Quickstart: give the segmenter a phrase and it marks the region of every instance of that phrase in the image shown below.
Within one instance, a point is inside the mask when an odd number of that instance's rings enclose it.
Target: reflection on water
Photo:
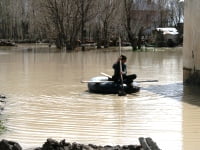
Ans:
[[[0,92],[4,94],[8,97],[5,110],[1,116],[7,129],[0,137],[17,141],[24,147],[40,146],[47,138],[51,137],[57,140],[65,139],[70,142],[90,143],[107,145],[105,144],[138,144],[138,137],[152,137],[162,149],[191,150],[193,145],[200,146],[200,141],[198,132],[193,132],[199,130],[198,121],[200,113],[198,102],[199,95],[194,93],[182,85],[182,57],[181,48],[154,51],[142,52],[123,51],[123,54],[127,55],[128,59],[127,63],[128,67],[128,73],[136,73],[138,76],[138,80],[147,80],[156,79],[160,82],[151,82],[141,83],[141,92],[125,96],[93,94],[87,92],[87,85],[79,83],[82,80],[87,80],[104,72],[111,75],[113,71],[111,67],[116,60],[119,52],[99,50],[80,52],[57,52],[44,46],[38,45],[28,45],[31,48],[27,49],[27,46],[18,45],[20,46],[10,49],[1,48],[0,55]]]
[[[185,86],[184,89],[184,94],[182,99],[184,103],[183,115],[184,117],[182,126],[184,127],[183,134],[184,139],[183,137],[184,150],[190,149],[195,150],[200,148],[198,148],[200,145],[200,134],[199,130],[200,130],[199,126],[200,122],[200,89],[196,87],[191,87]]]

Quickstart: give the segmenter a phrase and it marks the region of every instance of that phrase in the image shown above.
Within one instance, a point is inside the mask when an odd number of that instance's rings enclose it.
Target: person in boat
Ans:
[[[114,70],[114,74],[111,79],[108,80],[111,80],[117,83],[122,83],[122,81],[123,79],[123,83],[124,83],[128,85],[132,85],[131,84],[136,77],[137,77],[136,74],[127,75],[127,67],[126,65],[127,57],[123,55],[121,55],[118,59],[116,63],[114,63],[112,67]],[[120,66],[121,64],[121,69],[120,70]],[[121,63],[120,62],[121,60]]]

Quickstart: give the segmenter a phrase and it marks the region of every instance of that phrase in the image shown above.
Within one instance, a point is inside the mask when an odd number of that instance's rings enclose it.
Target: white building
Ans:
[[[176,28],[171,28],[173,27],[169,28],[156,28],[157,31],[162,31],[162,32],[164,36],[164,40],[167,41],[171,40],[175,43],[177,43],[177,35],[179,34]]]
[[[184,81],[188,81],[188,82],[200,85],[200,29],[199,31],[200,25],[200,16],[198,12],[200,11],[200,0],[189,0],[185,1],[185,10],[184,15],[185,13],[184,22],[184,36],[183,55],[183,77]]]

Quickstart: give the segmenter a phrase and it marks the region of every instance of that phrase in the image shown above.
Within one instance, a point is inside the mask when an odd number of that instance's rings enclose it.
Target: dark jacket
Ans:
[[[121,80],[120,69],[120,62],[116,62],[118,63],[113,64],[114,74],[112,77],[112,80],[116,81],[120,81]],[[122,74],[124,78],[126,76],[127,72],[126,64],[122,63],[122,70],[123,74]]]

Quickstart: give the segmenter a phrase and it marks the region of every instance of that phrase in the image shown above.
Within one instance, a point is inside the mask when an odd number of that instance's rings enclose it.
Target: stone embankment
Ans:
[[[0,95],[0,113],[1,115],[1,111],[4,109],[5,101],[6,96],[2,95]]]
[[[41,146],[43,147],[31,148],[25,150],[160,150],[155,142],[150,138],[139,138],[140,144],[142,145],[127,145],[119,146],[121,145],[112,146],[108,145],[104,146],[99,146],[91,144],[86,145],[82,144],[74,143],[70,143],[63,140],[59,142],[55,140],[51,139],[47,139],[47,141]],[[21,146],[16,142],[4,140],[3,140],[1,141],[0,142],[0,150],[23,150]]]

